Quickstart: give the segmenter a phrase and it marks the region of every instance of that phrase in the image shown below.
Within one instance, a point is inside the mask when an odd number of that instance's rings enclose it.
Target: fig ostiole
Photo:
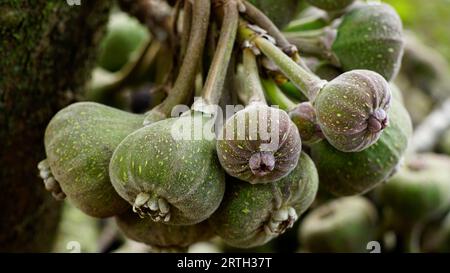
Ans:
[[[267,106],[258,74],[258,69],[255,54],[247,47],[244,51],[245,90],[249,93],[247,106],[228,119],[224,125],[222,136],[217,142],[217,153],[222,166],[228,174],[239,179],[253,184],[273,182],[282,178],[295,168],[301,151],[301,141],[298,131],[285,111]]]
[[[376,235],[376,226],[378,219],[378,214],[374,205],[366,198],[359,196],[354,196],[350,197],[343,197],[329,201],[312,210],[303,220],[299,228],[299,237],[304,250],[311,252],[324,252],[328,253],[333,252],[343,253],[356,252],[358,253],[367,252],[366,248],[369,242],[374,240]]]
[[[224,199],[219,208],[209,220],[212,229],[229,245],[242,248],[247,248],[259,246],[264,244],[291,228],[300,215],[304,213],[310,206],[315,198],[318,188],[318,177],[316,169],[312,161],[307,154],[302,153],[298,162],[294,170],[288,175],[275,183],[252,185],[248,183],[244,183],[231,177],[227,187]]]
[[[64,198],[64,193],[74,205],[87,214],[96,217],[109,217],[124,211],[128,204],[116,193],[110,182],[108,171],[108,164],[115,148],[126,136],[142,126],[143,116],[132,114],[96,103],[88,102],[79,102],[71,105],[59,111],[52,119],[46,128],[45,137],[45,147],[47,159],[39,164],[40,174],[44,180],[45,186],[58,199]]]
[[[380,138],[375,144],[360,152],[355,152],[351,153],[339,151],[327,142],[322,141],[311,146],[311,155],[318,169],[320,178],[321,188],[326,190],[336,196],[345,196],[366,193],[382,182],[387,180],[397,170],[407,148],[412,132],[412,127],[411,120],[407,111],[401,103],[396,100],[392,100],[392,106],[388,114],[390,124],[384,131]]]
[[[378,73],[367,70],[353,70],[342,74],[328,82],[305,70],[286,55],[273,43],[249,27],[246,23],[241,23],[240,32],[242,39],[254,44],[270,59],[277,65],[280,69],[309,99],[316,111],[318,123],[327,141],[339,150],[346,152],[357,152],[366,149],[377,142],[383,130],[388,124],[388,112],[390,104],[391,93],[388,82]]]
[[[112,183],[117,192],[133,206],[133,211],[143,217],[149,217],[154,221],[172,225],[189,225],[196,224],[208,218],[217,208],[222,200],[225,188],[225,174],[219,163],[215,149],[216,141],[214,135],[207,136],[203,134],[214,119],[209,111],[210,107],[216,105],[220,98],[236,35],[239,15],[235,1],[224,6],[224,16],[218,44],[202,93],[202,98],[193,104],[192,109],[178,118],[172,118],[153,123],[134,132],[126,137],[116,148],[110,162],[109,171]]]
[[[336,26],[326,27],[320,30],[287,33],[288,40],[299,48],[301,52],[323,58],[346,71],[357,69],[366,69],[374,71],[382,75],[386,80],[390,81],[394,79],[398,72],[400,67],[405,45],[403,34],[403,28],[401,20],[398,14],[390,5],[382,3],[375,3],[358,5],[353,8],[340,19],[336,22]]]
[[[186,252],[187,247],[194,243],[211,239],[214,235],[207,222],[203,222],[193,225],[179,226],[167,225],[163,223],[155,222],[148,218],[141,218],[130,210],[126,211],[126,212],[116,216],[116,222],[119,228],[128,238],[151,246],[153,250],[160,252],[171,252],[175,251],[180,252]]]

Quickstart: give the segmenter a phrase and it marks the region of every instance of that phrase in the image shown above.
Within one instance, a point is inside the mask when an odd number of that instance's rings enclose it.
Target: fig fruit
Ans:
[[[116,148],[110,162],[109,172],[112,184],[121,197],[128,201],[133,206],[133,210],[142,216],[149,216],[155,221],[173,225],[187,225],[199,223],[209,217],[218,207],[223,197],[225,186],[225,175],[217,159],[215,148],[215,140],[206,138],[201,135],[197,139],[196,134],[204,132],[203,125],[210,121],[210,117],[204,117],[200,112],[195,112],[176,118],[172,118],[160,121],[140,129],[127,136]]]
[[[450,253],[450,211],[445,216],[436,223],[432,225],[427,226],[424,232],[423,239],[422,238],[423,245],[422,249],[424,252],[441,253]]]
[[[366,69],[375,71],[384,76],[386,80],[390,81],[395,77],[399,70],[404,49],[404,43],[402,22],[396,11],[388,4],[379,3],[358,6],[345,15],[337,30],[337,34],[331,49],[333,53],[336,57],[341,67],[346,71],[354,69]]]
[[[392,210],[396,217],[412,222],[416,222],[427,218],[450,207],[450,157],[434,154],[422,154],[416,156],[407,162],[403,168],[385,184],[379,189],[380,199],[383,205]]]
[[[261,103],[252,103],[244,109],[238,112],[226,121],[223,130],[223,137],[217,141],[217,153],[222,166],[228,174],[239,179],[255,184],[272,182],[280,179],[285,176],[296,167],[301,150],[301,141],[298,131],[286,112],[266,105]]]
[[[292,226],[299,216],[307,210],[312,203],[316,195],[318,188],[318,176],[314,164],[307,154],[302,153],[296,167],[289,175],[274,183],[253,185],[239,181],[230,181],[227,187],[224,199],[220,207],[209,220],[212,229],[228,244],[235,247],[244,248],[256,247],[264,244],[276,237]]]
[[[141,218],[131,210],[115,217],[118,226],[125,236],[135,241],[141,242],[163,251],[166,250],[183,250],[192,244],[201,241],[205,241],[213,237],[214,235],[207,222],[203,222],[193,225],[181,226],[167,225],[163,223],[155,222],[149,218]]]
[[[300,242],[305,249],[310,252],[319,252],[357,253],[366,252],[366,245],[375,238],[376,232],[376,225],[378,218],[376,209],[366,198],[358,196],[352,197],[344,197],[330,201],[318,207],[309,213],[304,219],[300,226],[299,231]]]
[[[355,0],[307,0],[308,3],[314,6],[324,10],[331,11],[335,11],[342,10],[351,5]]]
[[[285,26],[296,16],[298,8],[299,2],[298,0],[249,0],[249,2],[253,4],[271,19],[274,24],[281,28]]]
[[[335,195],[341,196],[359,194],[367,192],[383,181],[387,180],[395,171],[407,147],[409,138],[412,133],[412,127],[410,118],[408,113],[401,103],[392,99],[392,106],[389,112],[390,125],[386,128],[378,141],[368,148],[361,152],[347,153],[338,150],[325,141],[323,141],[311,146],[311,154],[319,173],[321,186],[329,192]]]
[[[391,96],[390,87],[383,77],[376,73],[368,70],[354,70],[342,74],[325,85],[319,92],[314,102],[314,106],[316,110],[318,122],[323,133],[330,144],[340,151],[349,152],[356,152],[361,151],[367,148],[377,141],[383,131],[388,125],[388,111],[390,106]]]
[[[112,15],[108,24],[107,32],[100,45],[98,61],[99,66],[111,72],[115,72],[121,69],[129,60],[132,54],[137,51],[142,44],[150,37],[149,31],[135,19],[127,15],[126,13],[119,12]]]
[[[317,118],[315,109],[310,102],[304,102],[299,104],[289,111],[289,115],[291,119],[298,129],[301,137],[302,143],[309,145],[316,143],[323,139],[323,134],[317,122]]]
[[[79,102],[71,105],[61,110],[52,118],[45,131],[45,147],[48,165],[52,175],[68,198],[75,206],[90,216],[99,217],[109,217],[124,211],[128,205],[115,191],[110,182],[108,171],[109,162],[115,148],[127,135],[142,126],[143,116],[132,114],[96,103],[88,102]]]

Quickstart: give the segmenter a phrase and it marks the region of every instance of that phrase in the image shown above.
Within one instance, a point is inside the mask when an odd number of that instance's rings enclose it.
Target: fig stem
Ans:
[[[240,36],[243,40],[248,40],[256,45],[269,59],[273,61],[286,76],[286,77],[290,79],[311,102],[313,102],[321,88],[328,82],[321,79],[315,75],[307,71],[300,66],[288,56],[280,49],[271,42],[250,28],[248,23],[242,19],[241,21],[239,30]]]
[[[261,81],[264,88],[265,93],[269,100],[271,104],[276,105],[278,105],[279,108],[283,110],[288,111],[292,109],[297,105],[283,93],[273,79],[266,79],[262,78]]]
[[[224,12],[222,25],[221,27],[219,40],[217,46],[203,90],[202,98],[207,105],[215,105],[219,102],[232,53],[238,26],[239,15],[236,1],[232,0],[230,1],[226,1],[223,5]]]
[[[162,103],[151,110],[147,115],[147,117],[144,122],[144,125],[159,120],[166,118],[170,115],[172,108],[181,103],[185,103],[190,96],[192,96],[194,82],[198,64],[201,59],[208,29],[211,4],[209,0],[199,0],[194,1],[193,8],[191,31],[186,51],[189,52],[184,58],[176,80],[174,85],[167,97]]]
[[[183,18],[183,27],[180,40],[180,59],[183,60],[186,54],[189,41],[189,34],[191,33],[192,13],[192,3],[189,1],[184,1]]]
[[[253,102],[257,102],[267,104],[264,94],[263,87],[261,86],[261,82],[259,76],[259,72],[256,57],[250,48],[246,48],[243,50],[243,54],[244,76],[245,74],[244,80],[244,84],[245,90],[249,95],[248,104]]]
[[[243,1],[245,8],[245,14],[255,23],[262,28],[277,41],[277,43],[283,50],[287,54],[307,71],[310,71],[307,66],[300,57],[298,53],[298,50],[295,45],[291,44],[288,40],[274,23],[262,12],[256,7],[247,1]]]
[[[283,34],[286,35],[287,33],[294,32],[302,31],[311,29],[315,29],[318,27],[322,27],[328,24],[328,19],[326,14],[325,12],[320,14],[312,15],[306,17],[302,17],[298,19],[291,21],[283,30]]]

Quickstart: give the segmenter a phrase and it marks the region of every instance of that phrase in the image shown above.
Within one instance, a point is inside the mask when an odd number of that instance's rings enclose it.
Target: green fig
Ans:
[[[160,121],[140,129],[127,136],[117,147],[111,159],[109,171],[112,183],[119,195],[133,205],[133,210],[142,216],[149,216],[155,221],[173,225],[189,225],[198,223],[208,218],[218,207],[223,197],[225,189],[225,175],[219,164],[215,150],[215,138],[210,139],[201,135],[210,118],[204,116],[199,112],[195,112],[176,118],[172,118]],[[201,133],[197,139],[197,133]]]
[[[115,217],[118,226],[125,236],[135,241],[141,242],[161,250],[175,249],[182,250],[188,247],[192,244],[201,241],[206,241],[213,237],[214,235],[207,222],[203,222],[193,225],[181,226],[167,225],[163,223],[155,222],[149,218],[141,218],[131,210]]]
[[[387,81],[392,80],[398,72],[400,67],[404,49],[403,29],[401,20],[396,11],[390,5],[379,3],[358,6],[345,15],[337,30],[337,35],[332,45],[332,51],[337,58],[340,65],[346,71],[354,69],[366,69],[375,71],[384,76]]]
[[[292,226],[299,216],[307,210],[314,200],[318,189],[318,176],[314,164],[307,154],[302,153],[296,167],[289,175],[274,183],[253,185],[239,181],[230,181],[227,187],[224,199],[220,207],[209,220],[212,229],[228,244],[235,247],[244,248],[249,248],[262,245],[281,234],[287,229],[292,227]]]
[[[141,115],[132,114],[96,103],[88,102],[82,102],[73,104],[59,111],[49,123],[45,132],[45,147],[47,160],[40,164],[41,176],[45,177],[46,187],[52,191],[59,188],[52,184],[57,181],[62,191],[75,206],[90,216],[99,217],[109,217],[124,211],[128,205],[115,191],[111,184],[108,172],[109,162],[115,148],[128,134],[141,127],[144,119]],[[46,166],[49,170],[45,171]]]
[[[119,12],[111,16],[107,29],[107,32],[100,45],[98,61],[99,66],[111,72],[115,72],[121,69],[129,60],[132,54],[137,51],[144,42],[149,39],[149,31],[135,19],[129,16],[125,13]]]
[[[223,137],[217,141],[217,153],[222,166],[229,175],[253,184],[260,183],[266,183],[278,180],[285,176],[295,168],[301,151],[301,140],[298,131],[286,112],[266,105],[262,103],[252,103],[243,110],[239,111],[225,122],[223,133]]]
[[[450,157],[433,154],[422,154],[416,156],[407,162],[403,168],[385,184],[380,189],[380,199],[383,205],[391,209],[397,218],[401,218],[410,222],[417,222],[444,210],[450,207]]]
[[[358,152],[366,149],[377,142],[383,131],[388,125],[388,111],[390,107],[391,95],[390,88],[387,82],[377,73],[367,70],[353,70],[353,71],[342,74],[324,86],[319,92],[314,102],[314,106],[316,110],[318,122],[323,133],[330,144],[340,151],[349,152]]]
[[[401,20],[397,13],[391,6],[381,3],[373,3],[358,5],[353,8],[334,24],[330,27],[325,27],[319,30],[292,32],[286,33],[288,39],[292,44],[296,45],[303,54],[317,56],[326,60],[346,71],[357,69],[365,69],[374,71],[380,74],[388,81],[393,80],[397,74],[400,68],[405,45],[403,34],[403,28]]]
[[[399,101],[393,100],[391,109],[389,112],[390,125],[386,128],[377,142],[364,151],[351,153],[342,152],[336,149],[325,141],[323,141],[311,146],[311,154],[319,172],[321,187],[333,194],[339,196],[351,195],[364,193],[370,190],[380,183],[387,180],[395,171],[406,150],[412,131],[411,121],[408,113]]]
[[[335,11],[342,10],[346,8],[352,4],[355,0],[307,0],[308,3],[314,6],[324,10],[331,11]]]
[[[272,20],[274,24],[281,28],[288,24],[297,14],[297,10],[299,2],[298,0],[249,0],[249,2],[253,4],[265,14]]]
[[[340,253],[367,252],[366,248],[369,242],[375,239],[376,231],[376,225],[378,218],[376,209],[366,198],[357,196],[345,197],[330,201],[316,208],[304,218],[300,225],[299,232],[300,242],[305,249],[310,252],[336,252]]]

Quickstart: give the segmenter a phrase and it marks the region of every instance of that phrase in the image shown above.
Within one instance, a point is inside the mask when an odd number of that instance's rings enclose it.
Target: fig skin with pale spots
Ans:
[[[314,6],[327,11],[336,11],[344,9],[352,4],[355,0],[307,0],[308,3]]]
[[[378,141],[370,147],[360,152],[348,153],[337,150],[326,141],[322,141],[311,146],[311,155],[317,167],[319,174],[321,187],[330,193],[337,196],[346,196],[365,193],[372,189],[380,183],[387,180],[396,170],[407,148],[409,139],[412,133],[412,127],[411,120],[408,113],[402,104],[394,99],[389,113],[390,125],[386,128]]]
[[[401,20],[396,11],[390,5],[379,3],[377,4],[361,5],[353,9],[346,14],[339,26],[331,49],[341,67],[346,71],[357,69],[366,69],[374,71],[382,75],[388,81],[394,79],[400,68],[405,44],[403,34],[403,28]]]
[[[88,215],[95,217],[109,217],[122,212],[128,207],[128,203],[118,195],[111,184],[108,172],[109,161],[115,148],[126,136],[142,126],[143,116],[129,113],[96,103],[90,102],[81,102],[70,105],[58,112],[48,124],[45,134],[45,147],[48,164],[52,174],[71,203]]]
[[[318,189],[318,174],[313,162],[306,153],[302,153],[296,167],[289,175],[274,183],[252,185],[229,177],[227,188],[224,199],[220,207],[209,220],[212,229],[228,244],[235,247],[244,248],[256,247],[264,244],[281,234],[287,229],[291,227],[298,217],[306,211],[315,199]]]
[[[243,110],[240,111],[227,120],[224,126],[223,133],[223,137],[217,141],[217,152],[221,165],[229,175],[252,184],[273,182],[278,180],[290,173],[296,167],[301,150],[301,141],[298,130],[290,119],[287,113],[279,109],[273,108],[261,103],[252,103]],[[271,138],[263,136],[261,132],[268,132]],[[271,134],[272,129],[275,131]]]
[[[375,239],[378,218],[378,214],[374,205],[365,198],[360,196],[351,196],[332,200],[318,207],[305,217],[299,228],[299,238],[303,245],[306,251],[317,253],[327,252],[328,253],[357,253],[366,252],[367,243]]]
[[[316,112],[314,108],[310,102],[304,102],[297,105],[296,107],[289,111],[289,115],[294,124],[296,125],[299,131],[301,139],[303,144],[311,145],[318,142],[322,140],[324,136],[317,122]]]
[[[203,132],[203,126],[211,119],[196,112],[185,116],[163,120],[142,128],[127,136],[116,149],[110,163],[110,175],[112,183],[117,192],[134,207],[135,211],[143,216],[172,225],[189,225],[198,223],[209,217],[217,208],[222,200],[225,189],[225,174],[219,164],[215,150],[215,139],[175,139],[184,135],[176,129],[178,125],[185,125],[191,138],[194,133]]]
[[[344,73],[328,83],[320,90],[314,102],[318,122],[325,137],[332,146],[341,151],[348,152],[359,152],[369,147],[377,141],[388,124],[388,112],[390,107],[391,97],[391,93],[389,85],[383,77],[377,73],[366,70],[356,70]]]
[[[163,223],[155,222],[149,218],[141,218],[130,209],[128,211],[115,217],[119,229],[129,238],[136,241],[144,243],[153,247],[156,247],[162,250],[169,249],[185,248],[197,242],[211,239],[214,235],[207,222],[203,222],[193,225],[180,226],[168,225]]]

